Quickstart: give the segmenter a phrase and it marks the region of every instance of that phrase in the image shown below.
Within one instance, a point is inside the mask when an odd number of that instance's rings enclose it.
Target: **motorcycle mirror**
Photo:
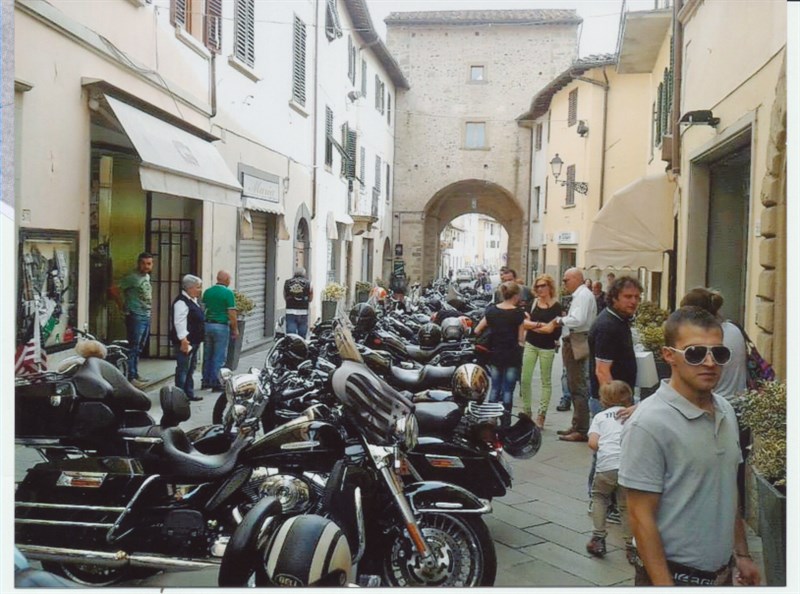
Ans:
[[[221,368],[218,375],[221,382],[221,383],[226,382],[233,376],[233,372],[228,368],[224,367],[222,368]]]

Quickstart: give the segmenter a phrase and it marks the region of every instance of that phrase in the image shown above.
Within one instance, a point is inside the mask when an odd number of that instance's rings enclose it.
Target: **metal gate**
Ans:
[[[248,350],[265,342],[274,335],[274,302],[275,298],[274,263],[275,242],[273,217],[262,212],[250,211],[252,226],[252,237],[239,240],[237,284],[238,290],[246,295],[255,303],[256,307],[246,320],[243,336],[242,351]]]
[[[194,231],[194,222],[190,219],[168,219],[154,218],[149,220],[147,243],[149,252],[153,254],[153,269],[151,273],[151,281],[153,292],[153,314],[151,320],[151,331],[148,346],[149,357],[168,358],[173,357],[170,337],[170,304],[181,292],[181,278],[186,274],[198,274],[197,270]]]

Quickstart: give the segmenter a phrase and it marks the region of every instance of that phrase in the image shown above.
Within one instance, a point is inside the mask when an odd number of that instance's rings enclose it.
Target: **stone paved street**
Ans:
[[[626,560],[620,525],[609,525],[608,553],[604,559],[593,558],[584,550],[593,529],[588,511],[587,478],[592,455],[586,444],[561,442],[557,439],[556,431],[569,425],[572,412],[556,412],[560,394],[560,382],[554,381],[554,392],[545,427],[543,445],[538,454],[530,460],[512,461],[514,472],[513,488],[502,498],[493,500],[493,513],[485,518],[495,541],[498,560],[496,586],[522,586],[535,587],[558,586],[633,586],[633,570]],[[203,571],[161,574],[130,585],[184,587],[210,587],[216,585],[216,571]],[[183,428],[209,423],[216,395],[205,390],[203,402],[192,403],[192,417]],[[146,373],[152,378],[166,377],[175,369],[172,361],[148,361]],[[24,477],[24,468],[36,458],[22,448],[17,448],[17,481]],[[261,366],[264,354],[258,353],[243,358],[237,371],[244,372],[251,366]],[[154,404],[151,414],[156,419],[160,418],[157,384],[149,391]],[[750,550],[760,563],[761,540],[751,533]],[[561,364],[557,356],[553,378],[561,378]],[[538,373],[534,378],[534,387],[538,381]]]

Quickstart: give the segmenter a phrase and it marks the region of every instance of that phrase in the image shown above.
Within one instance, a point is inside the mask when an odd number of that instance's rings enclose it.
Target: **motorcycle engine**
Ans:
[[[324,491],[326,480],[324,476],[314,473],[308,473],[296,474],[281,472],[276,469],[259,468],[254,470],[253,474],[245,489],[248,494],[257,498],[268,496],[274,497],[280,501],[284,513],[290,514],[305,513],[310,513],[321,500]]]

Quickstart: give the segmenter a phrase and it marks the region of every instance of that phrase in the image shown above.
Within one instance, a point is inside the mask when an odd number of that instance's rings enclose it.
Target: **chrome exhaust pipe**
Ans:
[[[128,566],[167,570],[196,570],[219,567],[221,562],[196,559],[179,559],[158,555],[142,555],[138,554],[130,555],[124,551],[111,552],[73,549],[67,548],[20,544],[16,547],[30,560],[85,564],[109,567],[121,567]]]

